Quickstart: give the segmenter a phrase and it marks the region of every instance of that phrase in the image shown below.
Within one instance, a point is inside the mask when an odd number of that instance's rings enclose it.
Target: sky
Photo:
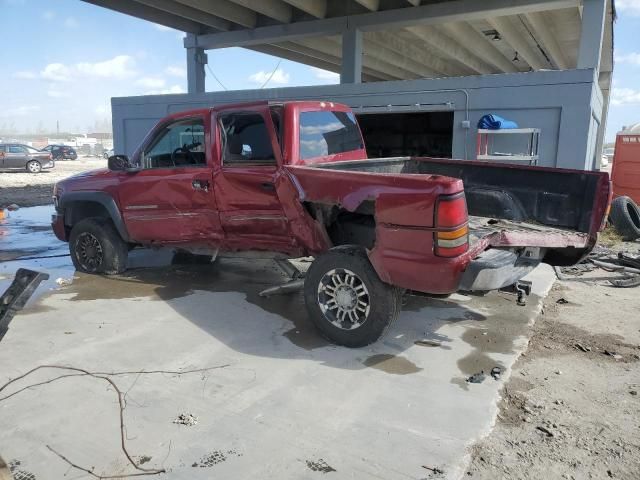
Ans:
[[[59,121],[61,131],[85,132],[92,131],[110,121],[110,97],[168,93],[182,93],[186,91],[186,56],[183,44],[184,33],[76,0],[0,0],[0,72],[0,131],[12,130],[23,133],[54,132]],[[338,76],[333,73],[243,49],[208,50],[209,65],[219,82],[207,70],[206,90],[261,88],[269,78],[266,87],[293,86],[338,83]],[[622,126],[640,122],[640,26],[640,0],[617,0],[618,20],[615,26],[615,67],[606,139],[611,142]]]

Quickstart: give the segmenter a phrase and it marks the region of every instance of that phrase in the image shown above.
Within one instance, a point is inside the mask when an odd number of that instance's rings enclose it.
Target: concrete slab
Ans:
[[[73,284],[48,292],[52,284],[41,287],[44,294],[16,317],[0,346],[0,385],[39,365],[63,365],[104,372],[165,370],[178,371],[228,365],[223,368],[185,374],[129,374],[112,377],[128,398],[124,414],[128,449],[136,458],[151,457],[144,467],[168,469],[160,478],[182,479],[229,478],[341,478],[459,478],[465,471],[468,447],[492,428],[497,410],[498,391],[527,342],[529,327],[539,313],[541,296],[546,295],[555,277],[549,268],[539,268],[533,274],[535,293],[524,308],[515,305],[515,296],[497,292],[481,297],[454,295],[446,299],[408,297],[400,318],[383,340],[367,348],[349,349],[333,346],[322,340],[308,323],[301,294],[262,299],[257,292],[282,280],[282,273],[270,260],[224,257],[209,266],[176,265],[148,266],[170,261],[168,253],[133,252],[132,269],[120,277],[99,277],[76,274]],[[21,469],[40,479],[79,474],[46,448],[47,444],[71,460],[107,476],[135,473],[120,450],[117,396],[103,381],[89,377],[70,377],[29,389],[7,399],[2,398],[23,387],[61,375],[59,371],[42,370],[0,392],[0,453],[7,461],[19,460]],[[18,264],[51,271],[52,279],[72,275],[69,258],[0,262],[0,288],[5,289]],[[16,213],[1,226],[0,251],[13,248],[25,220]],[[496,365],[506,370],[498,381],[489,377],[481,384],[468,384],[464,378],[483,370],[486,374]],[[172,423],[180,413],[192,413],[199,421],[192,427]],[[62,248],[48,232],[41,230],[43,246]],[[422,465],[443,469],[444,475],[435,476]],[[417,345],[418,340],[429,340],[437,346]]]

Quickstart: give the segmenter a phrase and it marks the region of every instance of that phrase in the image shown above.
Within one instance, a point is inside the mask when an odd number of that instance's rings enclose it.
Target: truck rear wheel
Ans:
[[[400,290],[381,281],[369,261],[362,248],[349,246],[340,246],[332,249],[328,252],[316,258],[305,275],[304,291],[306,307],[310,318],[321,333],[333,343],[354,348],[366,346],[378,340],[398,316],[401,306],[401,297]]]
[[[97,274],[117,274],[126,271],[128,252],[128,245],[121,237],[110,219],[94,217],[81,220],[72,228],[69,240],[70,255],[76,270],[86,273]]]

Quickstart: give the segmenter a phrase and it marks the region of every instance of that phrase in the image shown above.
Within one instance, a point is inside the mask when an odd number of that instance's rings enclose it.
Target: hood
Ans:
[[[54,196],[58,196],[64,192],[77,191],[100,191],[118,183],[118,172],[114,172],[104,168],[80,173],[66,178],[56,183],[54,187]]]

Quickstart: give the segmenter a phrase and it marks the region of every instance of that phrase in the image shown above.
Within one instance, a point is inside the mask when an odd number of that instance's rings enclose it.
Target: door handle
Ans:
[[[202,180],[194,179],[192,182],[192,186],[194,190],[208,192],[210,185],[210,183],[206,180]]]
[[[275,191],[275,186],[273,183],[265,182],[260,184],[261,188],[266,191]]]

